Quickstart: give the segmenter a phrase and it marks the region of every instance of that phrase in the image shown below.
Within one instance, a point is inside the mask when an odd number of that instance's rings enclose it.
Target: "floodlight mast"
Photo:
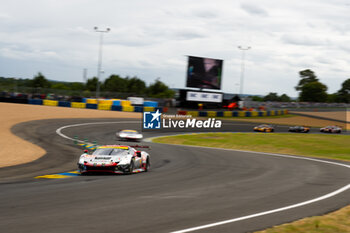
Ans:
[[[100,34],[99,51],[98,59],[97,76],[96,94],[96,98],[98,99],[100,94],[100,76],[102,72],[102,68],[101,70],[102,64],[102,56],[103,38],[103,34],[105,33],[107,33],[112,29],[108,28],[104,29],[106,30],[100,30],[96,25],[94,28],[95,32],[99,32]]]
[[[242,52],[241,63],[241,70],[240,87],[240,94],[241,98],[243,94],[244,78],[245,64],[245,52],[250,49],[252,48],[249,46],[245,47],[241,46],[238,46],[238,50],[239,48]]]

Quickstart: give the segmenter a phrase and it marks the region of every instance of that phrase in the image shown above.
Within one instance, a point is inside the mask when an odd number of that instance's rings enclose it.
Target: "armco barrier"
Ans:
[[[181,110],[176,113],[179,115],[190,115],[193,117],[258,117],[271,116],[284,115],[288,114],[288,110],[280,110],[260,111],[189,111]]]

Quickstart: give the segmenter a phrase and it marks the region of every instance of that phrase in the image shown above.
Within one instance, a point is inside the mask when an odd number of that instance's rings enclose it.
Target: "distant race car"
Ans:
[[[104,172],[120,174],[129,174],[141,172],[145,172],[149,171],[150,167],[150,156],[147,152],[143,151],[138,151],[133,147],[149,148],[145,146],[137,146],[115,145],[106,145],[102,146],[98,146],[96,150],[90,155],[86,149],[80,157],[78,164],[78,168],[81,174],[87,173]]]
[[[294,132],[307,133],[310,131],[310,127],[302,126],[292,126],[294,127],[290,127],[288,131],[290,132]]]
[[[116,133],[117,138],[120,140],[137,141],[141,141],[143,139],[143,135],[137,131],[135,130],[121,130],[121,131]]]
[[[254,131],[261,132],[274,132],[274,127],[271,125],[265,124],[264,124],[254,127]]]
[[[327,126],[322,128],[321,127],[320,132],[327,133],[341,133],[342,129],[341,127],[335,126]]]

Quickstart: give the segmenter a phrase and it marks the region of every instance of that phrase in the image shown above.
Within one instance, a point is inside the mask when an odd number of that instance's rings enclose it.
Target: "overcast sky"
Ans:
[[[160,0],[31,0],[0,0],[0,76],[9,77],[31,78],[40,71],[49,79],[64,81],[83,81],[83,69],[87,68],[87,77],[97,76],[97,69],[99,34],[93,30],[94,26],[104,29],[108,27],[112,30],[104,35],[103,57],[102,68],[105,72],[102,79],[112,74],[118,74],[122,76],[136,76],[151,84],[158,77],[171,87],[183,88],[185,84],[185,77],[187,65],[187,55],[210,57],[224,60],[222,89],[226,92],[235,93],[239,92],[241,69],[241,52],[236,46],[251,46],[253,49],[246,51],[244,93],[265,95],[269,92],[285,93],[291,96],[297,96],[295,88],[299,78],[298,71],[305,69],[312,69],[321,81],[327,85],[329,94],[339,90],[342,82],[350,77],[350,0],[319,0],[297,1],[273,0],[218,0],[214,1],[202,0],[178,0],[174,1]]]

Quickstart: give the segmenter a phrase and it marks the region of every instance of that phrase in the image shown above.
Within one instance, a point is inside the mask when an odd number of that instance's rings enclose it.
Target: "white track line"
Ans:
[[[88,125],[105,124],[112,124],[129,123],[141,123],[138,121],[120,121],[118,122],[98,122],[84,123],[69,125],[61,127],[56,130],[56,133],[60,136],[69,140],[75,140],[83,143],[85,141],[77,140],[75,139],[67,136],[61,132],[64,129],[72,127],[76,127]]]
[[[250,215],[232,219],[227,220],[209,224],[204,225],[195,227],[172,232],[173,233],[181,233],[190,232],[213,227],[226,224],[244,220],[261,216],[270,214],[287,210],[295,208],[313,203],[332,197],[345,191],[349,189],[350,188],[350,184],[347,185],[333,192],[317,198],[303,202],[296,204],[276,209],[258,213]]]
[[[249,219],[261,216],[279,212],[284,211],[303,206],[324,200],[335,196],[350,189],[350,183],[345,186],[332,192],[327,194],[310,200],[295,204],[283,207],[254,214],[236,218],[226,220],[204,225],[199,226],[172,232],[173,233],[181,233],[190,232],[217,226]],[[220,148],[207,147],[199,146],[179,145],[173,144],[166,144],[169,145],[188,147],[203,148],[210,149],[232,151],[236,151],[240,152],[260,154],[287,158],[307,160],[345,167],[350,169],[350,165],[340,163],[318,159],[303,157],[296,156],[271,153],[259,152],[239,150]],[[137,121],[123,121],[119,122],[98,122],[77,124],[64,126],[56,130],[56,133],[62,137],[71,140],[75,140],[65,135],[61,131],[66,128],[97,124],[102,124],[125,123],[140,123]],[[159,137],[153,137],[151,138],[147,138],[146,141],[151,141],[156,138],[161,138]],[[171,134],[166,136],[172,136]],[[188,134],[193,134],[192,132]]]

